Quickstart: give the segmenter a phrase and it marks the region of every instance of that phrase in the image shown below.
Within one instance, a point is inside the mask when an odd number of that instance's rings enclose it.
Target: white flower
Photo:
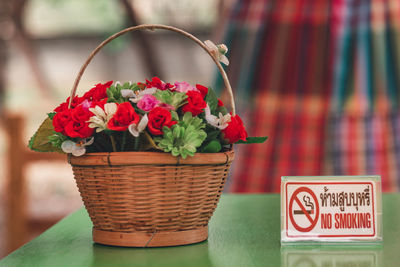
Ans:
[[[86,150],[85,146],[88,146],[94,143],[94,137],[92,137],[92,138],[88,140],[86,139],[80,139],[82,140],[76,143],[70,140],[67,140],[63,142],[61,146],[62,150],[66,153],[72,153],[72,155],[77,156],[81,156],[85,154]]]
[[[100,132],[106,129],[107,128],[107,124],[116,112],[118,107],[116,103],[106,103],[104,106],[104,110],[99,106],[94,107],[96,108],[89,108],[89,109],[94,115],[89,120],[89,125],[87,125],[91,128],[96,128],[96,132]]]
[[[139,123],[137,124],[132,123],[132,124],[128,126],[128,129],[131,134],[135,137],[138,137],[141,132],[146,128],[148,123],[148,118],[146,113],[141,119]]]
[[[136,103],[145,95],[152,95],[156,92],[157,88],[146,88],[148,89],[138,91],[140,90],[135,91],[135,92],[129,89],[125,89],[121,90],[121,95],[126,98],[129,98],[130,101],[134,103]]]
[[[219,61],[226,65],[229,65],[229,61],[227,57],[226,58],[226,54],[228,50],[227,46],[223,44],[215,45],[212,41],[208,40],[207,39],[204,43],[213,56]]]
[[[220,111],[219,116],[219,117],[216,116],[211,114],[209,105],[207,104],[206,108],[205,109],[205,117],[207,122],[211,125],[221,130],[224,130],[228,125],[231,120],[231,115],[229,114],[223,115]]]

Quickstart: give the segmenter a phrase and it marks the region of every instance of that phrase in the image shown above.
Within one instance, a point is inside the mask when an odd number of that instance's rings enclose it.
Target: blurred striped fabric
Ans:
[[[394,0],[239,0],[233,8],[226,31],[225,42],[230,50],[228,56],[231,63],[227,70],[236,95],[238,112],[244,120],[250,136],[269,136],[267,143],[260,145],[237,145],[237,154],[228,185],[228,192],[278,192],[280,188],[280,177],[286,175],[350,175],[377,174],[382,176],[382,184],[384,192],[400,190],[400,182],[400,0]],[[218,78],[215,86],[221,89],[222,81]]]

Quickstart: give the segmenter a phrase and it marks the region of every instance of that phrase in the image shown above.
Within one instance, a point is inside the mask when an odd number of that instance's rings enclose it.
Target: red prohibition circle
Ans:
[[[308,232],[312,230],[315,226],[317,223],[319,215],[319,207],[317,198],[313,191],[306,187],[301,187],[297,189],[296,189],[294,193],[292,195],[289,204],[289,216],[292,223],[295,229],[301,232]],[[314,200],[315,201],[316,211],[314,220],[311,220],[307,217],[310,221],[311,225],[308,227],[304,228],[299,226],[295,221],[293,216],[293,212],[292,207],[293,209],[293,203],[298,194],[302,192],[305,192],[310,194]]]

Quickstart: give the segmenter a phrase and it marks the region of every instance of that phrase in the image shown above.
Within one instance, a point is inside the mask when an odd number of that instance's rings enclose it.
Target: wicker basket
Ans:
[[[69,156],[69,162],[72,166],[75,179],[85,206],[93,223],[93,239],[96,243],[118,246],[145,247],[172,246],[196,243],[206,240],[208,236],[208,223],[216,207],[223,189],[230,165],[234,157],[234,151],[215,153],[198,153],[194,156],[185,159],[174,157],[168,153],[152,152],[131,152],[89,153],[80,157]],[[231,96],[232,113],[234,114],[234,103],[231,89],[225,73],[219,62],[207,49],[202,42],[193,36],[179,29],[162,25],[142,25],[128,28],[108,38],[93,51],[82,67],[71,91],[71,100],[74,96],[81,77],[89,63],[102,47],[119,36],[128,32],[143,29],[163,29],[177,32],[195,41],[209,54],[216,64],[222,75],[227,89]]]

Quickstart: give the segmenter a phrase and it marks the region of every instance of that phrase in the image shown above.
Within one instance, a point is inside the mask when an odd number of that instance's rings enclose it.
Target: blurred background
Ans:
[[[235,92],[238,112],[242,117],[250,136],[270,136],[266,144],[237,147],[237,156],[226,187],[226,192],[279,192],[280,177],[284,175],[352,175],[377,174],[382,176],[382,185],[385,192],[399,191],[400,185],[400,28],[400,2],[396,0],[204,0],[200,1],[180,0],[0,0],[0,167],[0,258],[12,251],[82,205],[70,168],[63,155],[29,152],[26,146],[30,138],[47,113],[67,97],[81,65],[93,49],[108,36],[126,27],[144,23],[160,23],[175,26],[192,33],[200,39],[228,44],[230,64],[227,71]],[[225,98],[222,83],[211,60],[193,43],[173,33],[158,31],[137,33],[115,40],[96,57],[85,73],[79,87],[80,95],[98,82],[113,81],[143,81],[156,75],[166,82],[183,81],[213,86]]]

